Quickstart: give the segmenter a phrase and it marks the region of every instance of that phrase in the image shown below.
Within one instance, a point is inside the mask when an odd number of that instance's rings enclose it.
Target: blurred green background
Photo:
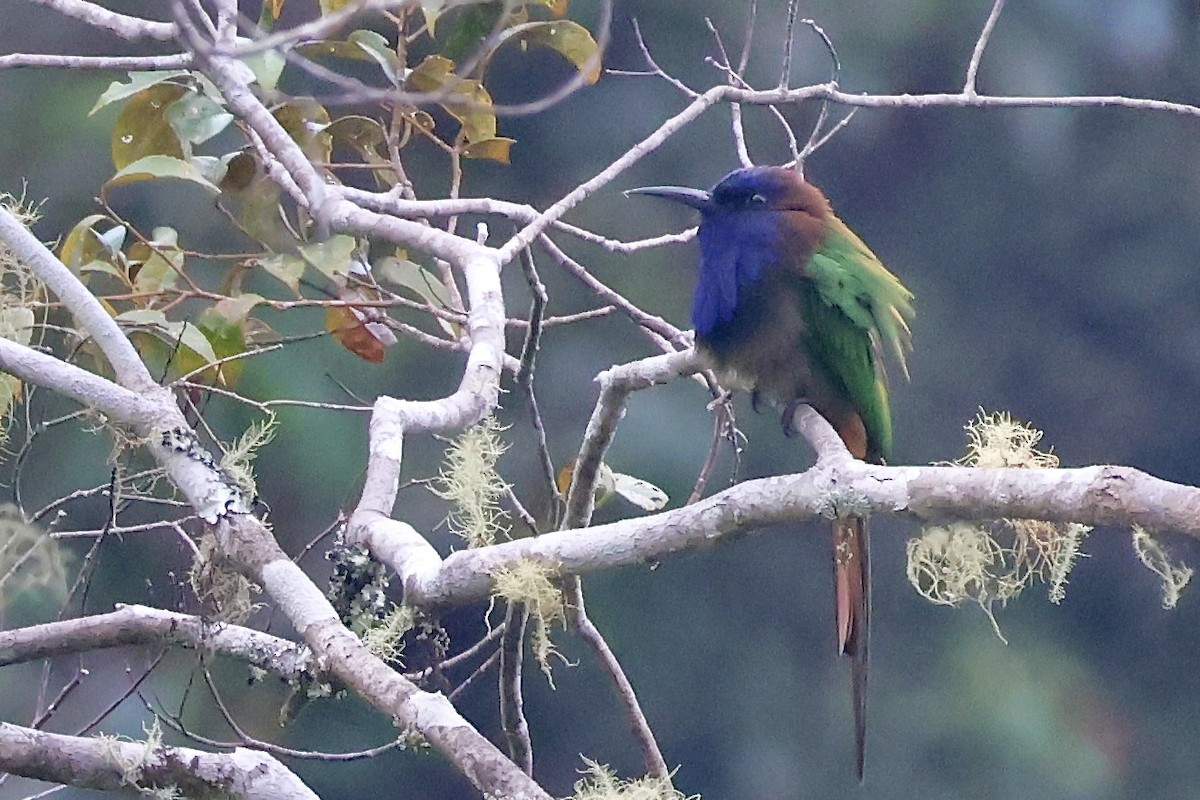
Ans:
[[[875,604],[866,786],[854,785],[847,670],[834,659],[827,526],[759,531],[732,544],[587,579],[589,610],[627,669],[683,792],[711,798],[1179,798],[1200,787],[1200,604],[1188,593],[1174,612],[1160,610],[1157,580],[1135,561],[1126,530],[1100,529],[1089,538],[1061,607],[1034,589],[997,615],[1010,644],[1001,644],[978,609],[936,609],[917,596],[904,578],[904,541],[917,530],[909,520],[873,521]],[[808,175],[918,297],[911,382],[894,390],[898,462],[921,464],[960,456],[965,422],[980,408],[1005,410],[1038,426],[1065,466],[1123,462],[1179,482],[1200,484],[1200,119],[1120,109],[996,110],[866,110],[809,162]],[[1194,0],[1032,0],[1006,8],[981,67],[979,90],[1007,94],[1120,94],[1200,103],[1199,10]],[[0,72],[0,189],[46,201],[37,233],[49,241],[97,208],[92,199],[111,170],[106,137],[116,111],[85,114],[114,76],[25,69]],[[538,116],[502,120],[500,133],[516,138],[512,165],[470,164],[465,193],[547,205],[612,161],[686,104],[681,94],[654,77],[609,76]],[[821,23],[839,49],[847,92],[956,92],[990,3],[983,0],[810,0],[799,11]],[[257,461],[262,495],[283,545],[294,554],[356,500],[365,450],[366,416],[289,409],[278,436]],[[579,644],[561,633],[556,639],[573,666],[557,666],[554,692],[532,668],[526,678],[537,777],[554,795],[568,795],[584,754],[635,776],[641,762],[610,689]],[[345,401],[339,382],[360,396],[439,397],[456,386],[462,361],[401,342],[381,366],[367,365],[325,338],[261,358],[239,386],[248,395]],[[657,182],[709,186],[736,165],[727,110],[718,107],[567,217],[570,221],[623,240],[680,229],[694,222],[683,209],[621,195],[620,189]],[[710,442],[708,398],[693,382],[681,381],[634,396],[608,463],[664,487],[676,506],[685,499]],[[597,371],[653,352],[628,320],[614,318],[546,331],[537,380],[556,464],[573,457],[596,395]],[[609,68],[642,69],[630,26],[635,16],[662,67],[699,90],[723,79],[704,59],[715,52],[705,16],[739,49],[748,5],[730,0],[618,0]],[[282,732],[275,722],[284,687],[246,688],[241,666],[220,663],[216,672],[248,729],[296,748],[355,751],[392,737],[390,722],[353,700],[315,702]],[[470,785],[434,755],[394,754],[350,764],[288,762],[325,798],[474,798]],[[117,601],[192,607],[177,581],[188,560],[177,543],[159,534],[105,545],[87,609],[101,612]],[[686,327],[694,251],[690,245],[620,257],[559,237],[572,256],[644,308]],[[54,429],[31,447],[19,483],[27,509],[108,478],[103,437]],[[186,247],[219,247],[228,229],[199,190],[159,185],[121,189],[115,205],[139,226],[176,225]],[[0,52],[120,53],[122,44],[17,0],[0,0]],[[774,414],[754,415],[742,398],[739,419],[749,439],[736,475],[727,456],[711,485],[806,468],[812,456],[802,442],[782,438]],[[87,656],[96,673],[48,727],[69,733],[91,718],[148,656],[130,651]],[[531,506],[543,503],[521,394],[509,390],[500,412],[514,444],[501,469]],[[499,100],[525,100],[570,74],[555,56],[507,55],[490,86]],[[750,78],[763,87],[777,79],[783,36],[783,3],[762,0]],[[41,672],[29,666],[0,670],[0,717],[27,724]],[[398,513],[449,550],[443,507],[419,487],[403,491]],[[146,696],[177,710],[195,657],[174,654],[147,684]],[[747,110],[752,155],[763,164],[787,159],[783,135],[764,110]],[[595,301],[544,257],[538,261],[556,315],[594,306]],[[829,59],[815,35],[799,30],[794,84],[826,80]],[[498,741],[492,677],[468,691],[462,711]],[[445,192],[445,164],[433,151],[409,165],[423,197]],[[217,432],[231,439],[253,419],[244,407],[213,398],[207,412]],[[407,445],[406,478],[435,473],[442,444],[427,438]],[[189,723],[217,737],[228,736],[202,692],[194,691],[184,709]],[[133,698],[100,728],[138,737],[145,709]],[[459,646],[479,635],[481,608],[469,608],[443,620]],[[510,316],[525,313],[529,296],[517,269],[505,275]],[[50,619],[54,610],[31,603],[4,612],[7,627]],[[320,314],[297,313],[268,320],[284,333],[320,329]],[[86,527],[103,521],[104,505],[79,504],[65,524]],[[811,105],[784,111],[803,137],[817,110]],[[1192,541],[1167,535],[1176,556],[1200,561]],[[637,512],[615,501],[600,511],[600,521]],[[328,565],[314,552],[304,565],[322,581]],[[596,5],[576,0],[571,15],[589,22]],[[29,784],[10,780],[0,798],[23,796]],[[277,615],[271,630],[292,635]]]

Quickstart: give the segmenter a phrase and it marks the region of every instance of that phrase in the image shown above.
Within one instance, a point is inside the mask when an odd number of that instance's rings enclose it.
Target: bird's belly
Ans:
[[[777,349],[751,343],[743,346],[719,348],[710,348],[700,343],[699,350],[707,365],[713,370],[721,384],[727,388],[745,391],[754,391],[773,402],[781,405],[809,396],[814,379],[806,359],[798,358],[794,348],[789,355],[784,355]]]
[[[814,393],[822,394],[826,380],[823,372],[815,371],[804,349],[805,329],[803,321],[791,303],[776,305],[769,314],[749,312],[736,315],[731,321],[714,329],[709,335],[697,337],[698,350],[723,385],[729,388],[756,392],[775,403],[785,405],[797,399],[810,399]]]

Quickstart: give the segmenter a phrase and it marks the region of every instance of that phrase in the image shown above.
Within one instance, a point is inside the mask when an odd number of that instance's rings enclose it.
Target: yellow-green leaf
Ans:
[[[75,225],[64,240],[59,250],[59,258],[69,268],[78,274],[83,266],[99,258],[112,262],[114,256],[107,242],[95,229],[96,224],[109,218],[100,214],[94,214],[86,217]],[[118,226],[123,239],[125,228]]]
[[[178,134],[167,119],[166,112],[168,107],[188,92],[186,88],[175,84],[161,83],[149,87],[132,96],[123,107],[113,128],[110,139],[110,146],[113,164],[118,171],[146,156],[157,155],[183,159],[184,149]]]
[[[120,313],[116,318],[117,322],[127,329],[144,331],[168,344],[187,348],[210,364],[218,359],[211,344],[196,325],[183,321],[170,321],[160,309],[136,309]]]
[[[356,240],[350,236],[337,234],[322,242],[302,245],[299,248],[301,255],[321,273],[332,279],[336,274],[344,275],[348,273],[352,256],[356,246]]]
[[[234,213],[246,233],[273,251],[280,253],[294,253],[301,241],[286,220],[280,203],[281,193],[278,185],[263,174],[253,180],[248,188],[242,191],[229,191],[225,193],[234,207]]]
[[[330,161],[332,145],[332,139],[325,130],[330,123],[328,111],[316,101],[309,99],[297,99],[276,109],[273,113],[279,123],[312,161],[323,163]]]
[[[106,182],[105,188],[141,181],[159,179],[175,179],[193,182],[216,194],[220,194],[220,189],[210,181],[192,164],[179,158],[163,155],[150,155],[139,159],[125,166]]]
[[[443,108],[461,123],[464,137],[468,143],[495,138],[498,129],[491,96],[477,80],[462,78],[454,73],[454,62],[442,56],[434,55],[426,58],[408,75],[408,86],[415,91],[445,96],[439,101]]]
[[[225,300],[215,306],[205,310],[199,317],[196,323],[211,345],[218,360],[240,355],[246,351],[245,315],[231,317],[224,313],[230,307],[218,308]],[[217,382],[226,387],[231,387],[236,383],[242,372],[245,365],[245,359],[235,359],[230,361],[226,361],[201,374],[200,379],[206,383]]]
[[[598,45],[588,30],[579,24],[569,20],[556,20],[526,23],[506,32],[505,39],[515,39],[525,45],[543,46],[551,48],[572,62],[578,71],[586,71],[585,76],[587,83],[594,83],[599,79],[601,72],[601,64],[598,55]]]
[[[153,231],[151,243],[136,242],[129,248],[130,272],[133,279],[133,288],[140,293],[156,293],[166,288],[175,286],[183,269],[184,255],[177,242],[178,234],[173,228],[159,227]]]
[[[510,160],[510,150],[515,140],[504,137],[496,137],[474,142],[466,146],[463,151],[464,156],[470,158],[491,160],[507,164]]]
[[[126,99],[151,86],[177,78],[191,76],[187,70],[166,70],[129,73],[129,83],[124,83],[117,81],[112,82],[102,94],[88,113],[90,116],[106,105]]]
[[[372,61],[378,64],[392,85],[399,85],[399,74],[404,66],[384,35],[368,30],[357,30],[350,33],[345,40],[315,40],[296,46],[297,52],[310,59],[329,57],[360,61]]]
[[[386,145],[386,132],[380,123],[368,117],[353,115],[349,115],[340,118],[331,123],[327,130],[332,137],[335,146],[349,147],[357,152],[365,164],[378,168],[371,171],[379,184],[384,187],[390,187],[396,183],[396,176],[390,160],[380,152]]]
[[[357,1],[355,0],[319,0],[319,4],[322,15],[327,15],[335,13]]]
[[[282,254],[276,254],[260,259],[256,262],[268,273],[289,287],[294,291],[298,290],[299,281],[307,265],[305,261],[297,256]]]
[[[447,288],[435,275],[409,259],[389,256],[381,259],[372,266],[372,274],[379,280],[402,289],[413,298],[428,303],[435,308],[450,309],[450,294]],[[458,326],[438,316],[436,321],[444,330],[458,336]]]
[[[265,300],[260,294],[247,292],[234,297],[223,298],[211,308],[231,322],[244,322],[253,308]]]
[[[268,90],[275,90],[286,64],[286,57],[278,49],[270,49],[248,55],[241,60],[251,70],[260,86]]]

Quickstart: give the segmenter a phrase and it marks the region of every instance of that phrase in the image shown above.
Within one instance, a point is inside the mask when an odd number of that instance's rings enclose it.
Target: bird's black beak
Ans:
[[[625,191],[625,196],[636,195],[644,195],[663,198],[680,203],[701,211],[707,210],[711,203],[711,194],[706,191],[686,187],[664,186],[654,186],[630,189]]]

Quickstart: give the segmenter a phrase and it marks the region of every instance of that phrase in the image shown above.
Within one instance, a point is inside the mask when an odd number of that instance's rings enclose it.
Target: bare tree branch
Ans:
[[[195,616],[143,606],[125,606],[113,612],[10,630],[0,631],[0,666],[102,649],[147,644],[174,644],[190,648],[218,653],[243,660],[250,664],[282,677],[295,677],[312,668],[311,654],[294,642],[244,627],[216,622],[209,622]]]
[[[65,16],[77,19],[93,27],[110,32],[123,39],[130,40],[151,39],[163,41],[174,40],[176,33],[175,27],[172,23],[155,21],[118,13],[86,0],[31,0]]]
[[[151,747],[145,742],[67,736],[44,732],[0,722],[0,771],[63,784],[112,791],[149,790],[172,786],[184,796],[198,797],[218,794],[251,800],[316,800],[317,796],[272,756],[242,748],[223,754],[162,745]]]

